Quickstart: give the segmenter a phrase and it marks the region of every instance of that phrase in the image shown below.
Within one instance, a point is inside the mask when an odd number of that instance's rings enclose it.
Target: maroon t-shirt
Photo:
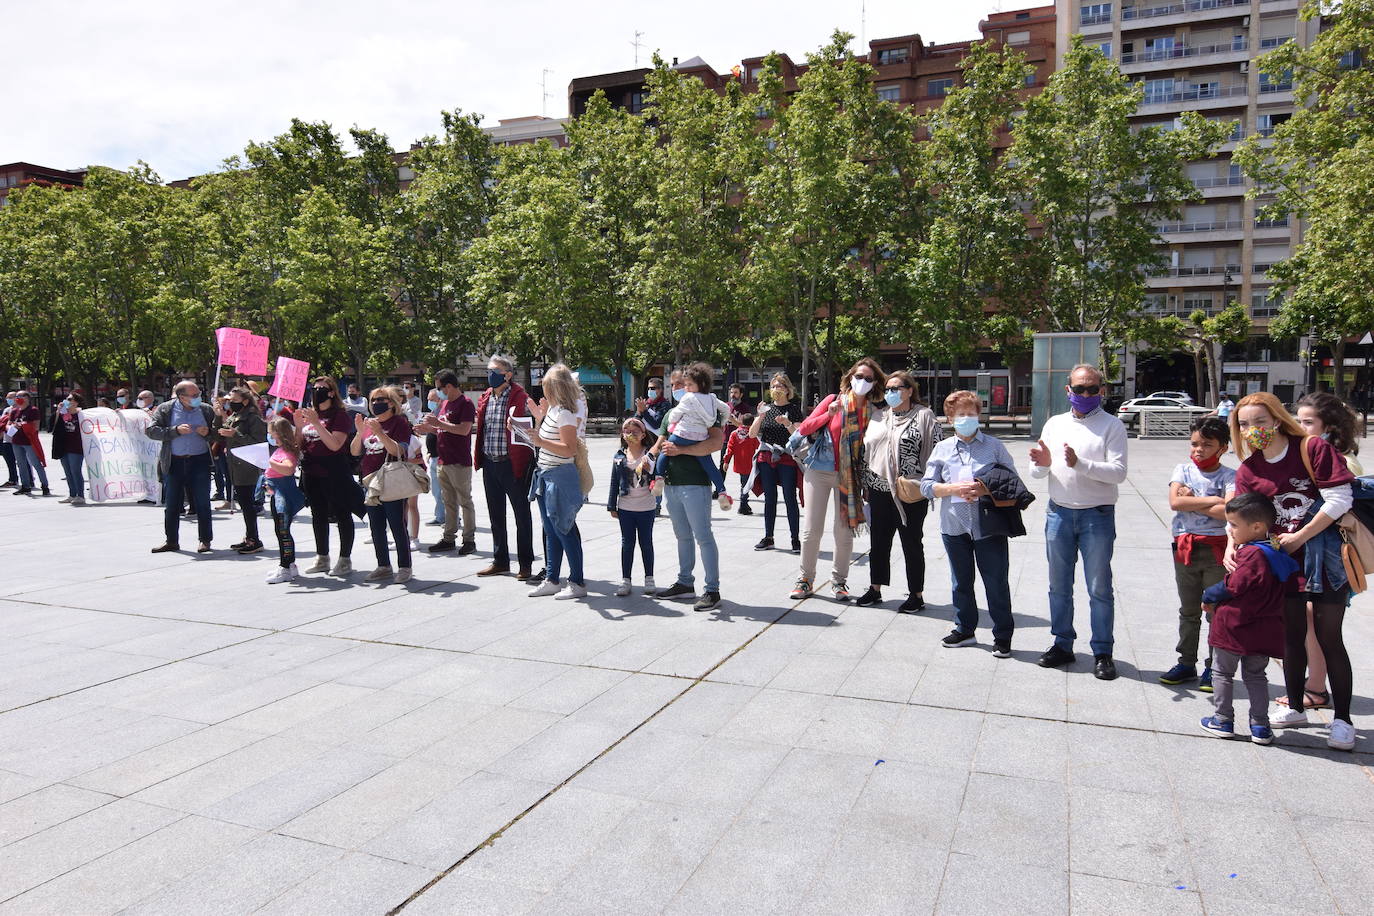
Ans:
[[[353,422],[347,411],[341,408],[336,408],[318,415],[324,426],[331,432],[344,434],[345,440],[338,450],[330,450],[325,444],[312,426],[306,426],[303,432],[303,471],[306,476],[319,477],[328,475],[328,468],[323,459],[347,454],[347,440],[354,430]]]
[[[438,457],[440,465],[472,465],[472,455],[471,432],[466,435],[458,435],[441,430],[437,433]],[[447,422],[456,425],[471,422],[476,423],[476,407],[469,398],[461,394],[447,401],[440,407],[439,416]]]
[[[27,433],[23,429],[23,425],[30,422],[37,423],[40,419],[40,412],[36,406],[30,404],[23,408],[15,407],[10,410],[8,422],[20,427],[15,433],[12,440],[14,445],[31,446],[32,444]]]
[[[387,453],[380,439],[369,433],[364,433],[362,444],[363,450],[359,473],[364,477],[377,471],[385,461]],[[404,416],[396,415],[381,423],[384,433],[401,446],[400,460],[407,460],[406,450],[412,436],[412,428],[410,423]]]
[[[1268,462],[1261,452],[1253,452],[1242,462],[1235,479],[1235,493],[1258,492],[1272,499],[1277,515],[1277,520],[1270,534],[1294,533],[1303,526],[1304,519],[1319,495],[1317,489],[1341,486],[1353,482],[1354,477],[1339,452],[1325,440],[1318,438],[1307,439],[1307,443],[1313,471],[1310,477],[1299,450],[1303,440],[1288,437],[1288,451],[1276,462]]]

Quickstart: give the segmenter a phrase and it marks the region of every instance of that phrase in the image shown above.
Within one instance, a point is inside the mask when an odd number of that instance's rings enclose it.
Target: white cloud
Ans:
[[[11,100],[0,137],[0,162],[23,160],[62,168],[101,164],[123,167],[143,158],[168,179],[204,173],[252,140],[265,140],[283,131],[291,117],[328,121],[340,132],[355,124],[386,132],[398,150],[438,128],[438,111],[457,107],[496,119],[541,113],[541,74],[550,69],[548,114],[565,115],[567,83],[574,77],[634,68],[633,32],[643,31],[642,66],[655,48],[666,58],[700,56],[722,73],[741,59],[777,49],[800,61],[837,27],[859,33],[860,0],[735,3],[727,6],[615,0],[599,2],[401,0],[390,4],[352,0],[246,0],[232,5],[166,0],[80,0],[62,6],[62,29],[12,30],[0,61],[0,85],[23,90],[25,101]],[[867,38],[920,33],[926,41],[947,42],[977,37],[977,23],[996,3],[868,0]]]

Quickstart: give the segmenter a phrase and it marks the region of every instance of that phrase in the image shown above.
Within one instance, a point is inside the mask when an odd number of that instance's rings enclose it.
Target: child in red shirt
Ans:
[[[759,446],[759,439],[750,435],[750,429],[755,417],[748,412],[732,416],[732,420],[738,427],[731,433],[727,441],[722,462],[740,477],[740,494],[738,515],[753,515],[752,510],[749,505],[747,484],[752,471],[754,459]]]

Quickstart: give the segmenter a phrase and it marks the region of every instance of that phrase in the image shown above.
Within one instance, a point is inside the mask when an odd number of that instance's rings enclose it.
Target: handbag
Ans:
[[[429,493],[430,483],[426,470],[413,463],[388,456],[381,467],[375,472],[364,479],[368,492],[365,504],[374,506],[381,503],[408,499],[421,493]]]
[[[1342,541],[1341,552],[1342,564],[1352,593],[1360,593],[1366,590],[1368,573],[1374,572],[1374,533],[1361,517],[1352,509],[1335,521]],[[1308,436],[1301,441],[1299,448],[1308,477],[1316,484],[1314,472],[1308,448],[1308,440],[1314,437]]]
[[[590,465],[587,446],[585,440],[579,437],[577,441],[577,446],[574,458],[574,462],[579,474],[579,480],[582,493],[585,498],[594,488],[595,480],[594,475]]]
[[[913,504],[922,501],[926,498],[920,489],[919,480],[897,476],[895,480],[895,491],[899,500],[906,504]]]

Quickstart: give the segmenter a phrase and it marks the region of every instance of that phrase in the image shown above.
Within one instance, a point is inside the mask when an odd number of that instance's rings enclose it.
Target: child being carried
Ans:
[[[666,440],[682,447],[695,445],[707,439],[711,428],[722,424],[722,418],[729,415],[729,405],[709,393],[712,382],[711,370],[704,364],[696,364],[687,368],[683,374],[685,390],[674,407],[668,411],[666,419]],[[717,465],[713,455],[696,456],[713,487],[713,493],[722,509],[728,510],[734,502],[727,492],[723,474]],[[669,456],[659,451],[655,466],[655,474],[661,478],[666,478]]]

